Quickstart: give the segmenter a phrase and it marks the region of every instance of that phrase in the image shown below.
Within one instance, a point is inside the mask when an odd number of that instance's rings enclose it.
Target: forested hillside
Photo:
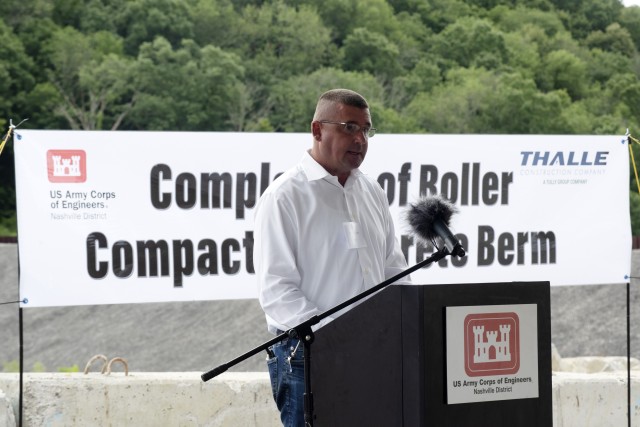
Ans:
[[[0,128],[27,118],[24,127],[39,129],[307,132],[318,93],[332,87],[348,87],[363,93],[370,101],[376,128],[385,133],[578,134],[624,134],[628,127],[633,136],[640,136],[640,7],[625,8],[618,0],[135,0],[4,0],[0,24]],[[15,234],[15,199],[12,151],[10,144],[0,158],[0,235]],[[640,197],[630,177],[634,235],[640,234]]]

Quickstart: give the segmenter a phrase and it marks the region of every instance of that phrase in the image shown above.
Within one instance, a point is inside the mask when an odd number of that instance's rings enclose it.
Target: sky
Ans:
[[[640,0],[622,0],[623,5],[627,7],[632,6],[640,6]]]

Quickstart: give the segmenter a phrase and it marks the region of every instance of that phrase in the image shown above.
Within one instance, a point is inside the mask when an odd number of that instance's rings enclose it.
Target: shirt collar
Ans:
[[[309,181],[311,181],[328,178],[331,180],[332,177],[337,184],[337,177],[335,177],[330,174],[310,155],[310,151],[306,151],[301,161],[301,165],[306,176]],[[345,184],[346,186],[352,179],[356,179],[363,173],[357,168],[352,170],[350,175]]]

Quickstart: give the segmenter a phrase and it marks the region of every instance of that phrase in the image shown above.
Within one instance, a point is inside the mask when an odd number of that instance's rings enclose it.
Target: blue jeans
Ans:
[[[275,402],[280,413],[280,417],[284,427],[304,427],[304,410],[303,406],[304,384],[304,372],[303,345],[299,340],[291,338],[285,338],[284,340],[274,345],[270,348],[275,356],[270,358],[267,363],[270,376],[273,395]],[[293,358],[288,359],[293,353]]]

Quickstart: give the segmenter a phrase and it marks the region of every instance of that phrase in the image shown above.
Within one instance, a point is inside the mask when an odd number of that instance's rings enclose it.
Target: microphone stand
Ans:
[[[330,309],[305,321],[257,347],[201,375],[202,382],[206,382],[226,371],[231,367],[262,351],[266,351],[271,346],[289,337],[299,339],[303,342],[304,350],[304,380],[305,384],[304,403],[304,414],[305,426],[313,427],[313,396],[311,390],[311,377],[310,373],[311,361],[311,345],[314,340],[314,333],[311,327],[327,317],[370,295],[379,291],[398,280],[421,268],[425,267],[453,253],[458,254],[457,248],[461,247],[458,243],[451,252],[445,245],[428,258],[392,277]]]

